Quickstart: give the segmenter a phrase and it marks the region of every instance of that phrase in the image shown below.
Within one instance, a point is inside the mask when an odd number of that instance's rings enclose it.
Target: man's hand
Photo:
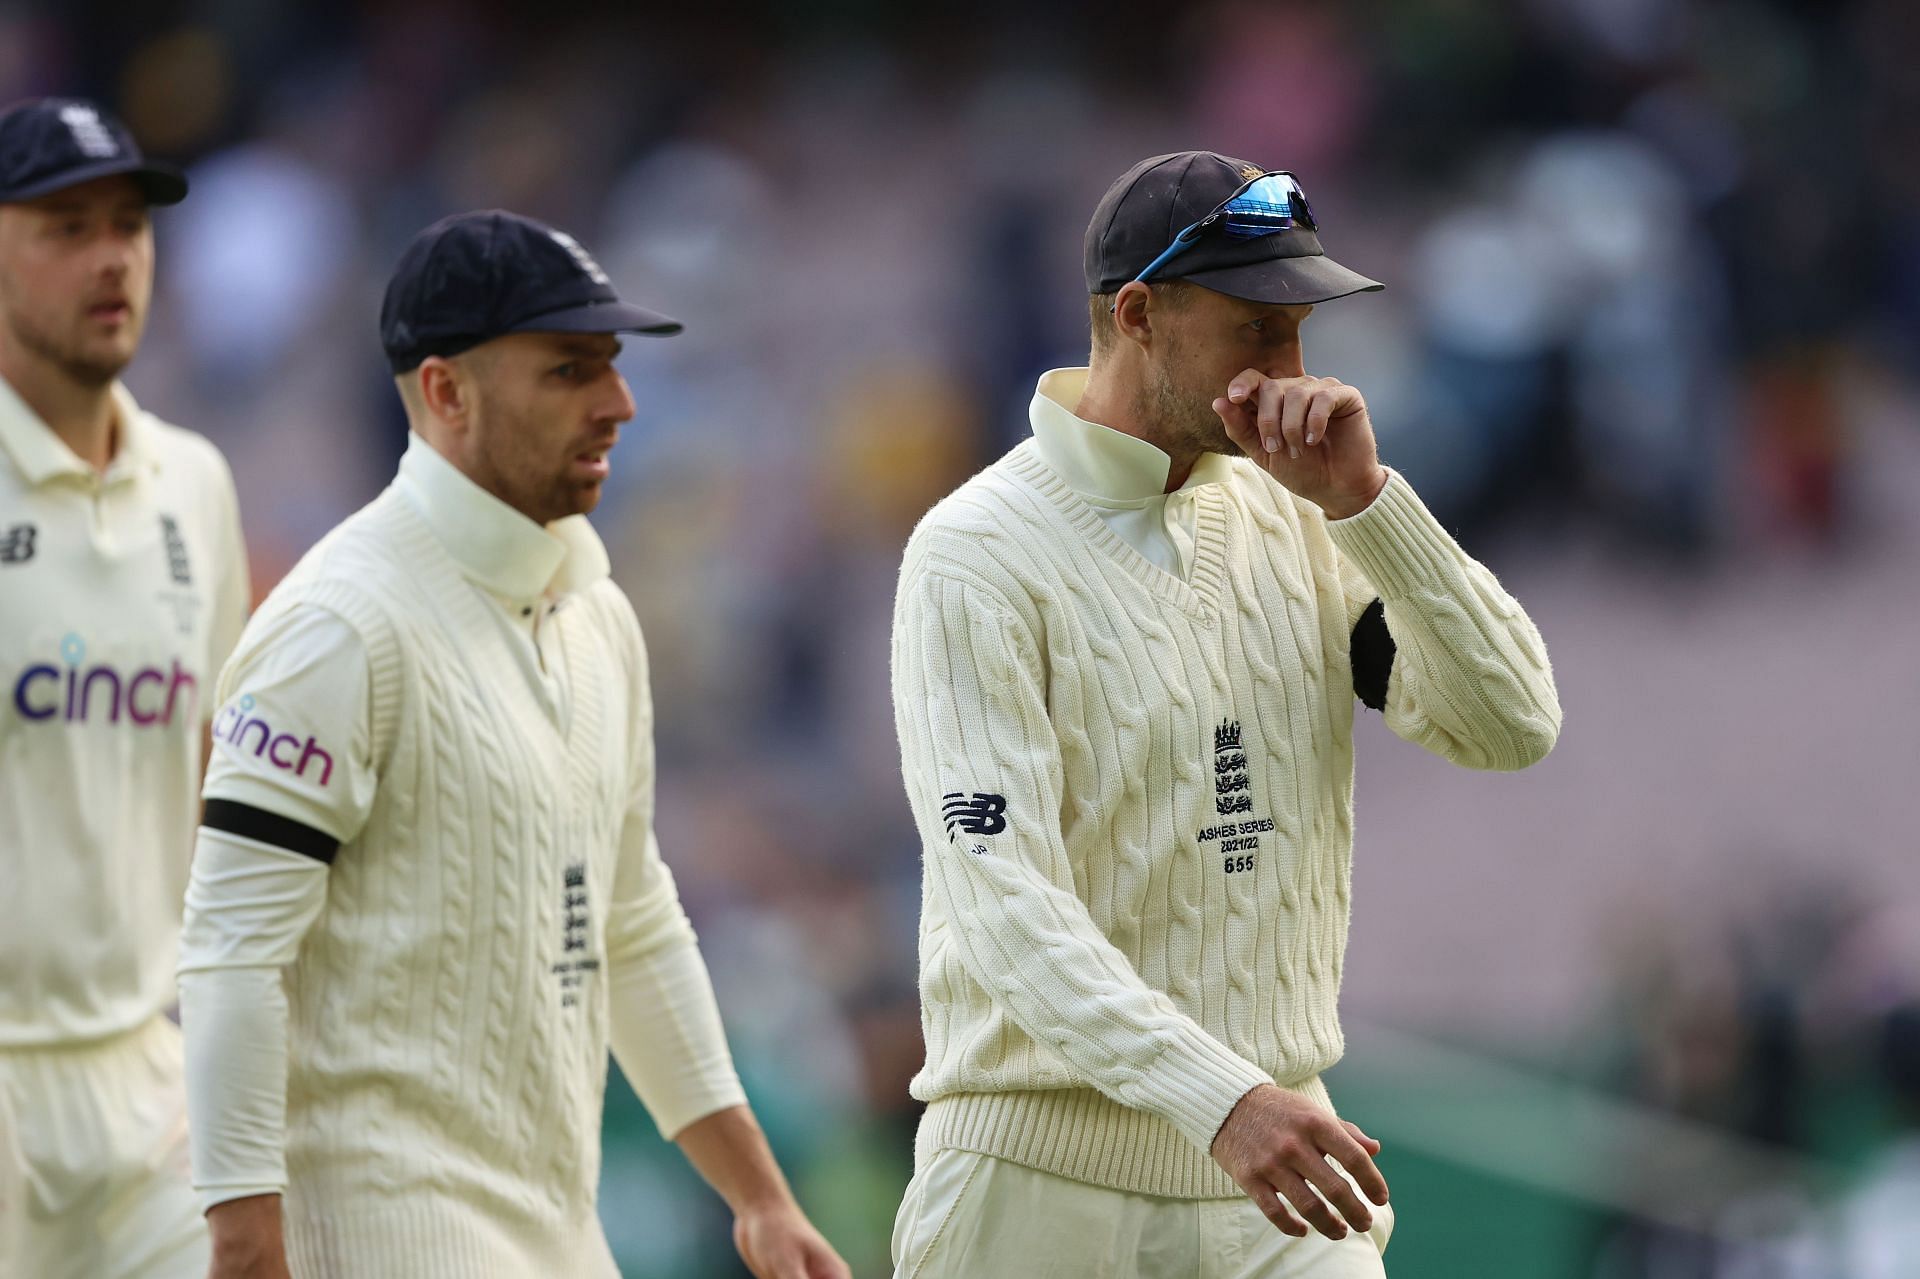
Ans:
[[[1372,1213],[1326,1157],[1338,1160],[1373,1204],[1386,1205],[1389,1189],[1371,1159],[1382,1147],[1353,1124],[1342,1121],[1303,1097],[1272,1085],[1260,1085],[1241,1098],[1212,1143],[1211,1154],[1283,1233],[1303,1238],[1308,1230],[1301,1217],[1330,1239],[1346,1238],[1349,1226],[1364,1232],[1372,1226]]]
[[[739,1253],[757,1279],[851,1279],[848,1266],[806,1218],[796,1204],[788,1204],[744,1211],[735,1218],[733,1237]]]
[[[212,1241],[212,1260],[208,1279],[290,1279],[282,1234],[281,1197],[277,1194],[251,1196],[215,1204],[206,1214]]]
[[[1272,378],[1249,368],[1232,378],[1224,395],[1212,402],[1231,440],[1284,487],[1321,507],[1331,519],[1343,519],[1365,509],[1384,487],[1388,476],[1378,459],[1375,439],[1363,397],[1356,389],[1329,377]]]

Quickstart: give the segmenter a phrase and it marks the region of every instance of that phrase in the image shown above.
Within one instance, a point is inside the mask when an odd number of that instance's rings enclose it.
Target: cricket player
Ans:
[[[143,412],[117,379],[138,350],[151,299],[155,249],[149,208],[181,201],[188,187],[178,170],[146,160],[124,125],[91,102],[41,98],[0,110],[0,678],[6,685],[0,705],[0,1275],[41,1279],[202,1279],[208,1238],[189,1184],[179,1031],[162,1013],[174,1001],[174,969],[213,680],[243,626],[250,592],[235,491],[225,460],[207,440]]]
[[[1032,436],[934,508],[909,541],[899,583],[893,638],[894,698],[905,780],[925,848],[919,973],[927,1056],[912,1093],[928,1103],[893,1241],[897,1275],[911,1279],[988,1275],[1266,1279],[1378,1277],[1392,1218],[1372,1139],[1336,1116],[1320,1076],[1343,1052],[1336,1005],[1348,923],[1355,699],[1382,711],[1394,732],[1468,768],[1522,769],[1548,754],[1561,717],[1542,640],[1522,610],[1431,516],[1404,479],[1382,467],[1360,391],[1305,371],[1301,331],[1315,304],[1382,286],[1328,259],[1295,178],[1204,151],[1139,162],[1101,200],[1085,236],[1092,366],[1046,373],[1031,403]]]
[[[181,969],[195,1184],[210,1212],[216,1279],[609,1279],[617,1273],[595,1210],[608,1044],[655,1119],[735,1211],[735,1243],[760,1279],[845,1279],[847,1268],[799,1210],[743,1097],[700,953],[653,835],[654,760],[647,662],[635,616],[588,521],[634,399],[614,365],[620,333],[675,334],[677,321],[619,300],[601,268],[571,236],[498,210],[449,217],[415,238],[387,287],[380,332],[412,430],[393,485],[323,539],[267,598],[221,677],[204,816],[189,889]]]

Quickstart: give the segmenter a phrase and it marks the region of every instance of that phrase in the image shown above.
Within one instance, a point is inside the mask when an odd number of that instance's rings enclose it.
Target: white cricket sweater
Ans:
[[[1319,1077],[1343,1052],[1336,1006],[1348,924],[1352,825],[1352,626],[1377,596],[1397,645],[1385,715],[1394,732],[1466,767],[1515,770],[1543,758],[1556,740],[1561,714],[1543,643],[1519,605],[1447,535],[1397,474],[1367,511],[1336,523],[1241,459],[1229,479],[1194,490],[1194,553],[1187,581],[1151,564],[1075,493],[1030,439],[936,506],[908,542],[894,621],[894,696],[906,784],[925,847],[919,978],[928,1058],[911,1091],[927,1103],[917,1150],[971,1149],[1090,1183],[1170,1197],[1235,1197],[1241,1192],[1208,1153],[1213,1136],[1244,1092],[1269,1080],[1330,1105]]]
[[[264,602],[222,678],[207,819],[194,864],[181,969],[196,1182],[209,1202],[284,1187],[288,1258],[298,1279],[582,1279],[613,1274],[595,1207],[608,1042],[669,1135],[699,1116],[742,1101],[693,937],[652,834],[651,706],[639,629],[584,519],[540,529],[480,490],[416,438],[394,486],[324,539]],[[251,833],[223,813],[214,804],[245,805]],[[517,619],[542,609],[536,645]]]

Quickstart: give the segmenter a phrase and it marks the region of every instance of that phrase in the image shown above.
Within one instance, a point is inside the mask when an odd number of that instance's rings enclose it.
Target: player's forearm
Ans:
[[[616,1060],[662,1132],[672,1139],[713,1112],[744,1105],[746,1098],[736,1073],[706,966],[690,930],[678,942],[609,964],[610,1036]]]
[[[793,1195],[750,1108],[744,1102],[708,1115],[682,1129],[675,1140],[689,1161],[737,1215],[793,1205]]]
[[[1556,741],[1562,717],[1551,667],[1541,637],[1522,607],[1500,587],[1494,576],[1456,544],[1401,477],[1395,476],[1366,511],[1327,526],[1338,548],[1359,568],[1384,601],[1398,650],[1397,698],[1390,699],[1387,714],[1395,730],[1458,763],[1477,768],[1508,770],[1522,768],[1544,757]]]
[[[286,1279],[287,1271],[280,1195],[276,1193],[237,1198],[220,1203],[208,1209],[207,1218],[212,1249],[210,1279]]]
[[[203,828],[198,841],[187,897],[179,973],[193,1180],[204,1206],[285,1189],[284,1155],[288,1010],[282,975],[325,899],[325,867],[311,859]]]
[[[204,1208],[245,1197],[283,1192],[287,1184],[284,1155],[286,1076],[286,1001],[278,969],[225,968],[184,973],[181,978],[181,1007],[193,1185]]]

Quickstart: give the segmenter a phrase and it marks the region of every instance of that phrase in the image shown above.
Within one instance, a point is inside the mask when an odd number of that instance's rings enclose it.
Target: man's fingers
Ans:
[[[1305,435],[1306,416],[1313,394],[1309,388],[1296,384],[1286,388],[1283,393],[1280,422],[1281,432],[1292,458],[1298,458],[1309,442]]]
[[[850,1279],[850,1270],[842,1258],[823,1240],[806,1248],[807,1259],[801,1279]]]
[[[1323,1156],[1311,1159],[1303,1172],[1324,1201],[1332,1206],[1346,1225],[1361,1231],[1370,1230],[1372,1223],[1372,1214],[1353,1187],[1331,1162]]]
[[[1381,1143],[1367,1134],[1355,1124],[1349,1121],[1340,1121],[1349,1134],[1365,1149],[1369,1155],[1377,1155],[1382,1148]]]
[[[1266,1217],[1283,1233],[1293,1237],[1305,1237],[1310,1229],[1291,1212],[1275,1190],[1264,1184],[1257,1184],[1248,1193]]]
[[[1359,410],[1364,405],[1357,392],[1336,379],[1305,377],[1272,378],[1250,368],[1236,375],[1228,384],[1227,393],[1212,403],[1237,445],[1250,454],[1273,453],[1285,449],[1291,458],[1299,459],[1306,448],[1320,444],[1326,439],[1332,420]],[[1250,431],[1253,439],[1243,438]]]
[[[1285,388],[1277,382],[1267,380],[1258,389],[1257,428],[1265,450],[1269,453],[1276,452],[1282,446],[1281,413],[1285,396]],[[1298,456],[1297,449],[1292,456]]]
[[[1304,439],[1306,444],[1312,446],[1325,440],[1329,423],[1338,397],[1335,391],[1323,390],[1313,394],[1306,413]]]
[[[1287,1201],[1312,1227],[1328,1238],[1337,1240],[1345,1238],[1349,1232],[1347,1226],[1337,1217],[1332,1209],[1298,1172],[1290,1169],[1278,1169],[1272,1179]]]
[[[1226,397],[1233,404],[1244,404],[1267,379],[1257,370],[1249,368],[1242,371],[1229,382]]]
[[[1375,1204],[1384,1205],[1389,1201],[1387,1182],[1370,1156],[1379,1152],[1380,1143],[1371,1138],[1351,1124],[1345,1124],[1355,1138],[1351,1143],[1334,1138],[1328,1142],[1329,1152],[1352,1177],[1362,1193]]]
[[[1261,451],[1257,432],[1250,427],[1245,409],[1236,405],[1226,397],[1219,397],[1212,402],[1212,408],[1221,419],[1230,440],[1250,456],[1255,456]]]

